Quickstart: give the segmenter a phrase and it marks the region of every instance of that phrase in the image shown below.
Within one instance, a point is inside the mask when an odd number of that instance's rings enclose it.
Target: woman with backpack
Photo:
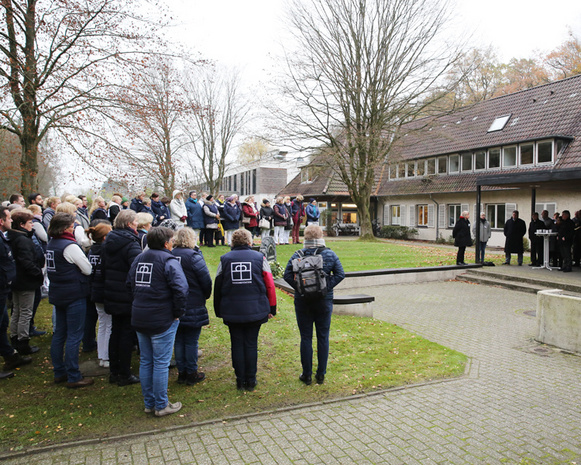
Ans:
[[[294,302],[297,321],[301,338],[300,349],[302,372],[298,379],[309,386],[312,382],[313,362],[312,364],[313,351],[312,346],[313,324],[316,328],[318,365],[315,376],[317,384],[322,384],[325,378],[329,349],[329,336],[333,303],[333,289],[344,279],[345,274],[339,258],[331,249],[326,248],[322,229],[315,225],[308,225],[304,232],[304,249],[295,252],[287,264],[284,274],[285,281],[295,289]],[[298,272],[301,267],[298,262],[303,259],[311,260],[316,255],[322,256],[322,270],[324,274],[327,288],[317,295],[309,295],[309,289],[299,285]]]

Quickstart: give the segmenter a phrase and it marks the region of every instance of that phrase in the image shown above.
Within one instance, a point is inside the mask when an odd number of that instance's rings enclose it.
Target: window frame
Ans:
[[[450,155],[448,158],[448,174],[459,174],[460,172],[460,158],[459,154],[453,154],[455,155]],[[452,171],[452,160],[454,159],[458,160],[456,162],[457,169],[454,171]]]
[[[446,212],[448,216],[448,224],[447,228],[451,229],[455,226],[456,221],[460,216],[462,212],[462,205],[460,204],[449,204],[445,206],[447,207]],[[451,215],[451,209],[454,209],[455,213]],[[457,211],[456,213],[456,209],[457,207]]]
[[[460,170],[461,173],[470,173],[474,171],[474,157],[472,152],[467,152],[460,154],[460,159],[461,163]],[[465,169],[464,165],[466,160],[469,156],[470,164],[470,169]]]
[[[401,205],[397,204],[399,205],[391,205],[390,208],[390,225],[396,225],[400,226],[401,224]],[[398,209],[397,210],[398,215],[396,217],[394,214],[394,209]],[[397,218],[397,223],[395,219],[395,218]]]
[[[417,205],[416,216],[416,223],[418,227],[427,228],[429,225],[429,211],[428,204],[419,204]],[[420,221],[420,217],[422,221],[421,223]],[[423,222],[425,219],[425,225]],[[419,213],[422,212],[422,214]]]
[[[502,155],[503,157],[502,148],[500,147],[494,147],[487,150],[486,163],[486,169],[489,170],[500,170],[502,167]],[[493,151],[495,152],[498,151],[498,166],[491,167],[490,164],[490,156]]]
[[[527,143],[519,144],[518,149],[518,166],[533,166],[537,163],[535,163],[536,155],[536,145],[534,142],[531,142]],[[523,163],[522,161],[522,157],[523,147],[527,147],[525,146],[530,146],[532,149],[531,159],[530,163]]]
[[[437,174],[440,175],[444,175],[448,174],[448,157],[444,156],[440,157],[437,157],[436,168]],[[442,162],[444,166],[444,171],[440,171],[441,166]]]
[[[520,158],[520,153],[519,146],[517,145],[510,145],[508,146],[503,146],[501,150],[501,165],[504,170],[504,168],[511,169],[515,168],[520,165],[519,164]],[[514,165],[506,165],[505,162],[505,151],[510,149],[514,149],[515,150],[514,157]]]
[[[490,204],[486,204],[486,217],[489,222],[491,226],[491,230],[504,230],[504,224],[506,220],[506,204],[502,203],[492,203]],[[498,211],[499,207],[503,208],[504,210],[503,214],[499,216]],[[492,215],[489,209],[493,208],[495,213]],[[498,226],[499,218],[502,222],[502,226]]]
[[[473,158],[474,157],[473,165],[474,171],[483,171],[487,169],[487,151],[483,150],[479,150],[479,151],[474,152]],[[481,154],[483,158],[483,167],[481,168],[477,168],[477,159],[479,154]]]
[[[535,155],[535,164],[538,165],[549,165],[554,163],[555,157],[555,141],[551,139],[547,140],[545,140],[537,141],[535,145],[536,146]],[[541,144],[550,144],[551,148],[551,157],[550,161],[542,161],[542,162],[538,160],[539,152],[539,145]]]

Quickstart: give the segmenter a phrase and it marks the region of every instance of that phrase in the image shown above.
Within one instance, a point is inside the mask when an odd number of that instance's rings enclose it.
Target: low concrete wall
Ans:
[[[373,308],[371,302],[364,302],[366,303],[348,304],[341,304],[333,303],[333,313],[339,315],[347,315],[359,317],[364,317],[373,318]]]
[[[549,344],[568,351],[577,353],[581,353],[581,298],[566,294],[560,290],[544,290],[537,293],[537,312],[538,334],[536,340],[539,342]]]

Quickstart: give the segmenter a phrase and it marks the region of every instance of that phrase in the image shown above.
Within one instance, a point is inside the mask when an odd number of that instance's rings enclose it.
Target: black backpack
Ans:
[[[324,248],[317,248],[314,254],[306,255],[303,249],[296,251],[300,256],[292,261],[293,272],[295,277],[296,288],[296,292],[307,301],[312,301],[319,300],[325,297],[327,293],[327,286],[326,275],[323,269],[323,257],[320,252],[325,249]]]

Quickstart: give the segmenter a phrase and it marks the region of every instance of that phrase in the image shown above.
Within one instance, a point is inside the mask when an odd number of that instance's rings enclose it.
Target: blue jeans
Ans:
[[[179,373],[193,373],[197,372],[198,366],[198,342],[202,327],[193,328],[191,327],[180,326],[177,331],[174,346],[176,363]]]
[[[480,263],[483,263],[484,261],[486,245],[487,245],[487,242],[480,242],[480,246],[479,253],[477,259]]]
[[[233,323],[228,323],[231,341],[231,353],[233,366],[237,380],[241,382],[256,383],[257,363],[257,341],[261,323],[243,323],[239,324]]]
[[[54,369],[54,374],[55,378],[61,377],[67,375],[67,382],[76,382],[82,379],[82,375],[79,369],[78,361],[79,355],[79,348],[83,335],[86,310],[86,299],[83,298],[73,302],[66,306],[55,305],[54,310],[55,321],[54,326],[54,332],[51,345],[51,357]]]
[[[146,408],[158,410],[162,410],[167,406],[169,401],[167,392],[169,368],[177,329],[179,324],[179,320],[174,320],[169,329],[162,333],[153,335],[137,332],[140,349],[140,369],[139,374],[144,402]]]
[[[325,299],[312,303],[308,303],[303,301],[299,302],[295,301],[295,309],[297,322],[301,337],[300,350],[302,368],[304,376],[312,376],[312,364],[313,350],[312,346],[313,328],[315,324],[317,341],[317,353],[318,365],[316,374],[320,376],[326,374],[329,350],[329,336],[333,303],[332,305],[332,299]]]

